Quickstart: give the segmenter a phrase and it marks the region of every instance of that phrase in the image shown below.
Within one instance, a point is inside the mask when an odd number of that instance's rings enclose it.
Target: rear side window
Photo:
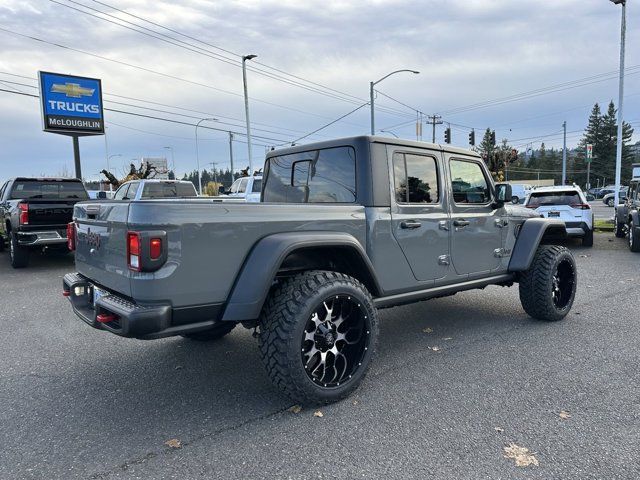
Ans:
[[[262,189],[262,179],[254,179],[254,181],[252,187],[252,193],[260,193]]]
[[[575,205],[583,203],[578,192],[574,190],[573,191],[545,192],[533,192],[530,196],[527,206],[533,207],[563,205]]]
[[[127,194],[128,190],[129,190],[130,184],[126,184],[119,187],[114,196],[115,201],[116,200],[123,200]]]
[[[154,182],[152,183],[145,183],[142,195],[142,199],[168,198],[177,197],[195,197],[196,195],[195,189],[192,184],[164,182]]]
[[[242,178],[239,184],[238,188],[237,193],[245,193],[247,188],[248,180],[248,178]]]
[[[73,200],[82,200],[90,198],[81,182],[55,181],[18,181],[14,183],[11,198],[14,199],[57,199],[62,200],[66,199]]]
[[[474,162],[458,160],[450,160],[450,167],[453,198],[455,203],[460,204],[487,204],[491,199],[490,187],[481,167],[478,163]]]
[[[439,189],[437,168],[435,158],[428,156],[405,153],[395,153],[393,157],[394,179],[394,186],[396,202],[401,203],[412,203],[431,204],[438,203],[439,199]]]
[[[356,202],[355,169],[355,150],[351,147],[336,147],[268,158],[267,165],[267,175],[265,180],[263,198],[264,202],[311,203],[352,203]]]

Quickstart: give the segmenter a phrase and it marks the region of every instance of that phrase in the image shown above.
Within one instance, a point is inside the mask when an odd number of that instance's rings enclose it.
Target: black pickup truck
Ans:
[[[67,248],[67,225],[72,219],[73,208],[76,203],[89,198],[84,186],[80,180],[63,178],[33,178],[19,177],[7,181],[0,188],[0,252],[5,248],[9,248],[11,265],[15,268],[23,268],[28,265],[30,250],[46,248]]]

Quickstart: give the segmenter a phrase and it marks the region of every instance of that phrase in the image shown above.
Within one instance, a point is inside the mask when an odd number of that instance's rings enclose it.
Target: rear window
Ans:
[[[355,150],[351,147],[337,147],[273,157],[267,161],[267,174],[264,185],[263,200],[267,202],[308,203],[352,203],[356,202],[355,171]]]
[[[192,184],[184,183],[146,183],[143,190],[142,197],[144,199],[164,198],[179,197],[196,197],[197,195],[194,187]]]
[[[562,205],[574,205],[582,203],[579,193],[576,191],[562,191],[558,192],[535,192],[531,194],[527,205],[532,207]]]
[[[82,183],[78,182],[58,181],[17,181],[13,186],[11,199],[34,199],[83,200],[89,198],[87,193]]]

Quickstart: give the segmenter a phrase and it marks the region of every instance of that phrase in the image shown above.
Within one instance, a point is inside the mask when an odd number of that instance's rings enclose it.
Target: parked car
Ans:
[[[88,199],[88,194],[80,180],[64,178],[41,178],[19,177],[6,182],[0,188],[0,251],[9,247],[9,256],[12,267],[23,268],[28,266],[30,251],[46,248],[67,250],[67,225],[72,219],[73,207],[77,202]]]
[[[512,201],[514,204],[523,203],[527,196],[533,188],[533,186],[529,184],[515,184],[511,183],[512,193]]]
[[[253,203],[260,202],[260,198],[262,187],[262,176],[251,176],[247,177],[243,177],[236,179],[230,188],[228,193],[226,195],[227,198],[242,199],[249,203]]]
[[[597,199],[601,199],[606,195],[610,193],[614,193],[616,189],[615,185],[607,185],[607,186],[600,188],[596,196]]]
[[[143,179],[126,182],[119,186],[113,197],[114,200],[133,200],[154,199],[177,198],[190,198],[197,197],[197,192],[192,182],[188,181],[149,179]]]
[[[608,193],[602,197],[602,202],[606,205],[610,207],[614,207],[615,199],[615,189],[614,192]],[[628,187],[621,187],[619,194],[619,203],[623,203],[626,198],[628,190]]]
[[[214,203],[207,199],[161,200],[150,202],[87,202],[75,207],[76,271],[63,277],[63,292],[77,315],[88,325],[120,336],[150,339],[179,335],[198,340],[215,340],[229,333],[238,324],[256,330],[260,354],[271,381],[299,403],[328,403],[348,396],[361,382],[374,355],[378,338],[378,309],[495,285],[508,286],[518,283],[523,310],[538,320],[557,321],[567,316],[575,296],[577,268],[570,250],[553,243],[567,235],[561,218],[541,218],[536,212],[511,204],[511,186],[494,183],[479,154],[459,148],[364,135],[268,152],[260,204]]]
[[[634,176],[631,181],[628,190],[624,203],[617,205],[614,218],[615,219],[614,232],[615,236],[621,238],[628,236],[628,244],[631,251],[636,252],[640,252],[640,164],[634,164]]]
[[[579,186],[563,186],[541,187],[534,190],[527,199],[525,203],[526,207],[533,209],[544,217],[559,219],[565,223],[568,235],[582,238],[582,244],[589,247],[593,245],[593,212]]]

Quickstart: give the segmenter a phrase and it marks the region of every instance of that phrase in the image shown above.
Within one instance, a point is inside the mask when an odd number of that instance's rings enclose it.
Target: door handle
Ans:
[[[413,229],[420,228],[422,224],[420,222],[413,220],[408,220],[400,223],[400,227],[403,229]]]
[[[465,227],[471,224],[470,223],[470,222],[466,220],[462,219],[458,219],[453,221],[453,225],[456,227]]]

